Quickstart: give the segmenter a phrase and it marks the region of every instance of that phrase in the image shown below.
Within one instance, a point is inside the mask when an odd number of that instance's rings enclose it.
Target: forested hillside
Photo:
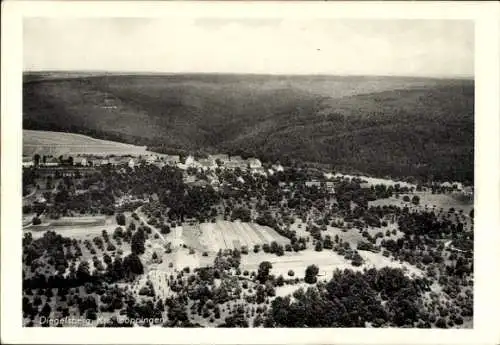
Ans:
[[[364,172],[369,174],[473,181],[474,159],[474,83],[470,80],[451,80],[379,77],[205,75],[96,75],[51,79],[25,78],[23,94],[23,125],[25,129],[69,131],[141,145],[147,145],[157,150],[168,151],[173,149],[212,152],[222,151],[244,155],[254,155],[270,160],[313,162],[331,164],[338,169]]]

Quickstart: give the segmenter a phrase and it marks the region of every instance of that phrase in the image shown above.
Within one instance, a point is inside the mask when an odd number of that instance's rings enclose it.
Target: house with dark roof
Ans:
[[[34,166],[34,162],[35,163],[32,157],[28,156],[23,156],[22,159],[22,166],[25,167],[30,167]]]
[[[249,158],[247,161],[250,168],[251,169],[258,169],[262,168],[262,164],[260,160],[256,158]]]

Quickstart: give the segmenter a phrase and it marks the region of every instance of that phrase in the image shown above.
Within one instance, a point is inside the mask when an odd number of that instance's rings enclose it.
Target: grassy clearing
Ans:
[[[183,242],[191,247],[200,251],[206,251],[212,253],[218,252],[221,249],[239,249],[245,245],[250,251],[256,244],[261,246],[266,243],[270,243],[275,241],[282,246],[290,241],[277,233],[272,228],[249,223],[222,221],[218,221],[215,223],[203,223],[199,225],[191,226],[184,226],[181,235]]]
[[[319,268],[319,280],[328,280],[332,277],[334,269],[347,269],[360,270],[374,267],[378,269],[386,266],[395,267],[407,267],[409,274],[414,273],[418,275],[422,272],[408,264],[402,264],[385,257],[381,254],[363,251],[358,251],[365,261],[362,266],[356,267],[352,266],[350,261],[332,251],[323,250],[319,252],[310,249],[296,253],[286,253],[283,257],[278,257],[272,254],[261,253],[242,256],[241,264],[242,270],[257,271],[259,264],[263,261],[268,261],[272,263],[273,267],[271,273],[277,275],[284,275],[282,276],[289,279],[288,271],[293,269],[294,273],[293,278],[304,278],[306,268],[310,265],[317,265]]]
[[[403,202],[403,195],[400,195],[399,198],[393,197],[385,199],[380,199],[369,202],[369,206],[377,206],[392,205],[400,207],[408,206],[411,210],[417,210],[421,211],[426,209],[439,211],[441,209],[446,212],[451,208],[455,209],[456,212],[463,211],[464,215],[468,216],[470,212],[474,207],[474,201],[466,201],[458,198],[458,194],[433,194],[430,192],[417,192],[405,194],[411,198],[416,194],[420,199],[420,203],[416,206],[410,202]]]
[[[85,135],[71,133],[47,131],[29,130],[23,130],[23,155],[29,155],[40,154],[48,152],[55,156],[66,154],[147,154],[146,147],[127,144],[112,141],[96,139]]]

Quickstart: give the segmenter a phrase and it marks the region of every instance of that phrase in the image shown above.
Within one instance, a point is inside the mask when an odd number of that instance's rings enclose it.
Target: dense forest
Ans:
[[[167,76],[147,75],[109,75],[25,82],[23,90],[23,125],[25,129],[68,131],[140,145],[162,152],[187,151],[223,152],[247,156],[254,155],[269,161],[324,163],[344,171],[359,171],[369,174],[394,177],[413,176],[423,180],[457,180],[472,183],[474,174],[474,83],[470,80],[441,80],[408,78],[296,77],[217,75],[173,75]]]

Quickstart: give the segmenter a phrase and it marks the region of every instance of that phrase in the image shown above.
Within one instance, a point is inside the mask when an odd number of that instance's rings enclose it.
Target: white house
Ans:
[[[260,160],[256,158],[250,158],[246,161],[248,161],[248,166],[249,164],[250,169],[258,169],[262,167],[262,164]]]
[[[78,156],[73,159],[73,165],[86,166],[87,166],[88,163],[86,158],[84,157]]]
[[[127,163],[130,168],[133,169],[135,166],[135,160],[132,158],[131,157],[128,161],[128,163]]]
[[[315,186],[319,188],[320,186],[321,188],[321,183],[318,181],[312,180],[314,181],[306,181],[305,183],[306,187],[311,187]]]
[[[196,163],[195,158],[191,155],[190,155],[186,158],[185,163],[185,164],[187,167],[191,167],[195,165]]]
[[[59,166],[59,160],[57,158],[53,157],[50,157],[46,159],[45,163],[42,164],[45,166]]]
[[[235,168],[245,169],[247,166],[246,161],[241,158],[241,156],[232,156],[228,162],[227,160],[224,164],[224,167],[230,169],[237,169]]]
[[[330,194],[331,193],[335,193],[334,183],[331,181],[327,181],[326,183],[326,187]]]
[[[22,159],[22,166],[25,167],[30,167],[34,166],[34,162],[32,157],[27,156],[23,156]]]
[[[440,187],[441,186],[443,188],[450,188],[450,189],[452,188],[452,184],[451,183],[447,181],[448,182],[441,183]]]
[[[283,166],[280,164],[274,164],[273,166],[272,164],[272,169],[277,172],[283,172],[284,170]]]
[[[200,159],[199,162],[200,167],[204,170],[214,170],[218,167],[216,162],[215,161],[215,160],[209,158],[207,159]]]
[[[180,156],[178,155],[168,155],[165,159],[166,163],[170,165],[175,165],[180,162]]]
[[[147,155],[145,158],[145,160],[147,164],[151,164],[158,160],[158,156],[154,155]]]

